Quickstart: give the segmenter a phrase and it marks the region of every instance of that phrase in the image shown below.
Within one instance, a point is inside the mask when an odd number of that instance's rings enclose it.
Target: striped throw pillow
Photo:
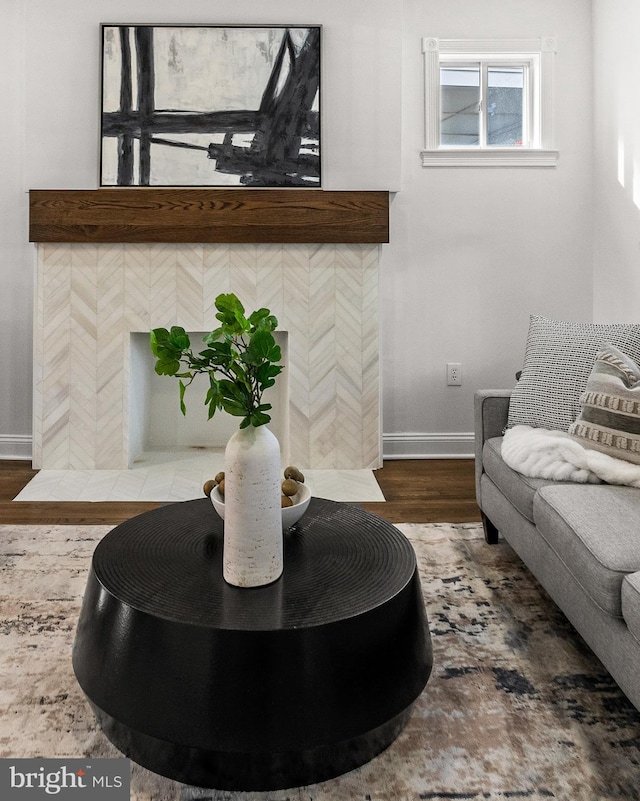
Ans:
[[[640,324],[602,324],[567,322],[531,315],[522,373],[511,395],[507,428],[518,424],[566,432],[580,413],[580,396],[584,392],[596,355],[605,343],[611,343],[640,364]]]
[[[640,366],[613,345],[606,344],[597,356],[585,390],[580,399],[582,411],[569,430],[570,435],[585,447],[640,465]]]

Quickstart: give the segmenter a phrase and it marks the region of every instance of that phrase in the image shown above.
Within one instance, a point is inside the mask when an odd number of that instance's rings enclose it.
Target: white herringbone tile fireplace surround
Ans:
[[[36,468],[55,470],[127,469],[130,465],[130,431],[131,333],[148,333],[152,327],[180,325],[189,331],[208,331],[216,326],[214,300],[221,292],[235,292],[249,311],[262,306],[270,308],[288,336],[289,456],[292,462],[313,469],[374,469],[382,464],[378,329],[378,245],[64,244],[37,244],[37,282],[34,337],[35,353],[33,463]]]

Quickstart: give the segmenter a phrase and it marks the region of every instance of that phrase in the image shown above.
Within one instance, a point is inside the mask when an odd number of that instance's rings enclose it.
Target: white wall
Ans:
[[[323,189],[395,189],[399,182],[400,143],[401,15],[391,13],[394,0],[323,0],[322,6],[309,6],[293,0],[267,0],[259,4],[249,0],[191,0],[177,9],[174,0],[113,0],[89,3],[83,0],[21,0],[26,9],[27,53],[27,141],[42,143],[30,153],[25,176],[30,188],[95,188],[98,177],[100,79],[99,22],[216,23],[292,23],[323,24],[322,142],[323,154]]]
[[[594,252],[594,312],[596,320],[605,322],[614,321],[636,322],[640,320],[640,96],[638,82],[640,71],[640,51],[637,40],[640,27],[640,6],[636,0],[594,0],[595,115]]]
[[[32,362],[32,295],[34,248],[28,244],[28,190],[34,188],[96,188],[98,183],[100,84],[100,45],[99,26],[100,22],[239,23],[323,24],[322,140],[324,189],[398,189],[400,184],[401,68],[402,29],[397,0],[325,0],[315,7],[292,0],[216,0],[193,0],[176,8],[174,0],[111,0],[99,2],[76,0],[0,0],[0,49],[5,63],[0,78],[0,94],[3,100],[3,132],[0,156],[0,332],[4,346],[0,390],[0,457],[30,457]]]
[[[24,166],[30,155],[25,145],[24,101],[26,78],[23,68],[25,58],[24,37],[24,4],[20,2],[5,2],[0,5],[0,52],[2,56],[2,68],[0,72],[0,95],[3,104],[0,155],[0,340],[3,346],[0,361],[0,455],[30,457],[32,378],[32,280],[33,266],[31,250],[27,244],[27,197],[25,193]],[[47,133],[39,130],[36,140]]]
[[[384,415],[385,453],[434,455],[471,452],[473,391],[478,388],[512,386],[523,355],[529,315],[533,313],[571,320],[590,320],[592,312],[591,253],[592,108],[591,95],[591,3],[587,0],[440,0],[405,0],[403,46],[403,162],[402,191],[393,199],[391,244],[385,251],[382,274]],[[557,169],[493,168],[422,168],[419,154],[424,144],[421,36],[448,38],[531,37],[555,35],[559,46],[555,66],[555,143],[561,154]],[[463,364],[463,386],[446,387],[445,364],[449,361]]]
[[[97,186],[99,101],[99,22],[294,22],[324,24],[323,142],[325,188],[402,188],[392,202],[391,244],[383,246],[381,276],[385,450],[400,455],[470,453],[473,391],[479,387],[511,385],[522,356],[529,313],[579,320],[592,318],[592,169],[591,0],[365,0],[326,0],[311,7],[296,0],[192,0],[178,9],[171,0],[55,0],[4,0],[0,4],[0,46],[6,65],[0,78],[3,107],[3,146],[0,150],[0,330],[4,345],[0,391],[0,456],[25,456],[30,452],[32,263],[33,247],[27,244],[27,189],[32,188],[93,188]],[[556,170],[516,169],[422,168],[419,153],[423,146],[423,104],[422,37],[529,37],[545,34],[556,35],[556,142],[561,158]],[[600,19],[618,21],[622,31],[637,29],[636,0],[594,0]],[[464,384],[458,388],[445,387],[446,361],[462,361]],[[633,285],[630,244],[618,269],[628,288]],[[638,253],[637,213],[626,201],[624,232],[633,229]],[[614,234],[599,234],[599,251],[614,252]],[[632,41],[627,66],[630,74],[638,74]],[[601,317],[619,312],[597,304]],[[638,104],[630,89],[626,104]],[[604,283],[596,269],[596,286]]]

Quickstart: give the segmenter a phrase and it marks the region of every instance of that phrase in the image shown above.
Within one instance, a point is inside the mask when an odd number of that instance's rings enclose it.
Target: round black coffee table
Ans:
[[[247,589],[230,586],[222,579],[222,523],[206,498],[157,508],[119,525],[105,536],[94,553],[73,650],[74,672],[105,734],[124,754],[150,770],[188,784],[234,790],[267,790],[310,784],[339,775],[373,758],[393,741],[407,721],[413,704],[426,685],[432,666],[431,644],[413,548],[394,526],[353,506],[314,498],[305,516],[285,534],[285,571],[279,580],[265,587]]]

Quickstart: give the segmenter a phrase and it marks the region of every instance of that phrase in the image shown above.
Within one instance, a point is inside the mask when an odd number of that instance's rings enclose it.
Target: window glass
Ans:
[[[441,98],[440,135],[441,145],[479,145],[481,83],[480,78],[480,64],[469,66],[451,66],[441,67],[440,72]]]
[[[487,70],[487,100],[486,104],[487,120],[487,146],[523,146],[523,122],[525,71],[525,66],[510,67],[502,66],[489,66]]]

